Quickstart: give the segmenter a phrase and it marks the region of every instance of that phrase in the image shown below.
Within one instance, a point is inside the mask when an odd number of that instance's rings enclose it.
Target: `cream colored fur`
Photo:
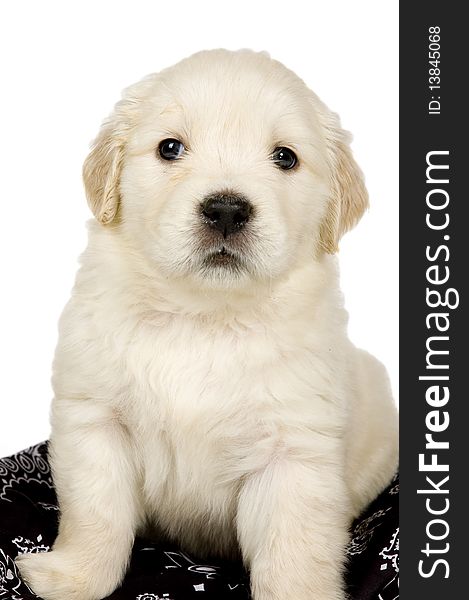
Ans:
[[[89,225],[89,245],[82,257],[74,291],[62,317],[53,375],[51,461],[61,509],[60,532],[51,553],[19,556],[16,563],[34,591],[47,600],[96,600],[110,594],[124,577],[135,535],[151,528],[179,541],[188,551],[237,555],[238,547],[250,572],[254,600],[343,600],[344,553],[350,521],[387,485],[397,466],[397,416],[384,369],[373,357],[355,348],[347,338],[347,323],[334,253],[341,235],[356,223],[368,204],[363,181],[338,120],[296,75],[263,53],[217,51],[200,53],[127,89],[100,133],[84,166],[85,188],[96,220]],[[256,211],[233,249],[244,265],[235,272],[222,266],[203,267],[208,245],[197,208],[205,196],[222,190],[235,190],[250,199]],[[159,141],[170,136],[183,140],[188,152],[180,161],[164,162],[156,154]],[[290,146],[299,156],[299,167],[285,173],[269,158],[275,146]]]

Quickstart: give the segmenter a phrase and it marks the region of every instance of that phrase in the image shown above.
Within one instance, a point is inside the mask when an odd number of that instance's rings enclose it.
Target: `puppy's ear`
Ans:
[[[104,123],[97,137],[93,143],[91,150],[84,163],[83,170],[83,177],[88,203],[96,219],[103,224],[111,223],[116,216],[120,199],[119,182],[124,153],[124,142],[117,133],[112,118]]]
[[[337,252],[339,241],[343,234],[355,226],[368,207],[368,194],[366,189],[362,172],[353,158],[350,146],[351,136],[341,128],[338,116],[330,111],[323,105],[318,115],[324,130],[327,148],[329,166],[331,179],[330,184],[331,192],[327,212],[320,230],[320,245],[325,252],[332,254]]]
[[[117,102],[109,118],[105,120],[97,137],[92,144],[91,150],[84,163],[83,170],[83,177],[88,204],[97,220],[103,224],[108,224],[115,220],[118,212],[120,201],[120,177],[124,161],[126,146],[132,131],[141,115],[141,108],[150,93],[154,96],[159,80],[159,74],[150,74],[138,82],[123,90],[121,99]]]

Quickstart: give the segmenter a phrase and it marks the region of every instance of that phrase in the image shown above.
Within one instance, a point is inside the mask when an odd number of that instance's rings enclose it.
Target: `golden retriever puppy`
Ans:
[[[340,292],[336,256],[340,236],[357,222],[368,205],[364,183],[338,119],[296,75],[263,53],[217,50],[197,54],[128,88],[101,130],[84,165],[85,189],[95,220],[89,225],[89,244],[82,257],[74,291],[62,317],[53,374],[54,393],[50,457],[61,510],[59,533],[51,553],[18,556],[19,570],[35,592],[45,600],[97,600],[113,592],[125,575],[135,535],[151,526],[192,552],[241,556],[250,571],[253,600],[344,600],[343,570],[349,523],[387,485],[397,466],[397,416],[384,369],[373,357],[355,348],[347,338],[347,317]]]

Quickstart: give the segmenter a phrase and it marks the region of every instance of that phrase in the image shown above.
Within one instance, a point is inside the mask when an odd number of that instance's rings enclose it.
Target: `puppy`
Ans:
[[[61,511],[59,532],[51,553],[18,556],[17,564],[34,591],[45,600],[99,600],[112,592],[122,582],[135,536],[151,526],[194,553],[234,555],[239,551],[250,572],[253,600],[344,600],[343,570],[349,523],[387,485],[397,466],[396,414],[384,368],[371,356],[355,348],[346,336],[347,318],[339,288],[336,253],[341,235],[355,225],[368,205],[362,175],[351,154],[348,135],[340,128],[339,121],[296,75],[263,53],[216,50],[197,54],[128,88],[101,130],[84,165],[85,189],[94,216],[74,291],[62,317],[53,373],[54,394],[50,456]]]

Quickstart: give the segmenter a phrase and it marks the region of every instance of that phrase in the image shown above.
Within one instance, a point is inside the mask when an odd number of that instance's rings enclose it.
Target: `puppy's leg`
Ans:
[[[356,373],[355,394],[352,398],[354,403],[350,412],[350,425],[345,434],[346,449],[346,476],[352,499],[353,516],[357,517],[366,507],[390,482],[398,467],[398,419],[396,406],[393,400],[388,376],[384,366],[375,358],[364,351],[358,350],[356,354]]]
[[[254,600],[344,600],[343,581],[343,566],[346,546],[349,508],[342,478],[331,464],[308,466],[292,460],[282,459],[247,480],[240,494],[238,514],[238,534],[245,562],[251,571],[251,585]]]
[[[16,559],[21,574],[36,594],[45,600],[98,600],[110,594],[118,585],[123,577],[130,555],[137,523],[135,470],[130,461],[129,441],[120,424],[109,419],[110,415],[93,405],[84,419],[85,407],[71,404],[61,407],[61,416],[55,415],[51,445],[51,460],[61,513],[58,536],[51,552],[38,554],[23,554]]]

